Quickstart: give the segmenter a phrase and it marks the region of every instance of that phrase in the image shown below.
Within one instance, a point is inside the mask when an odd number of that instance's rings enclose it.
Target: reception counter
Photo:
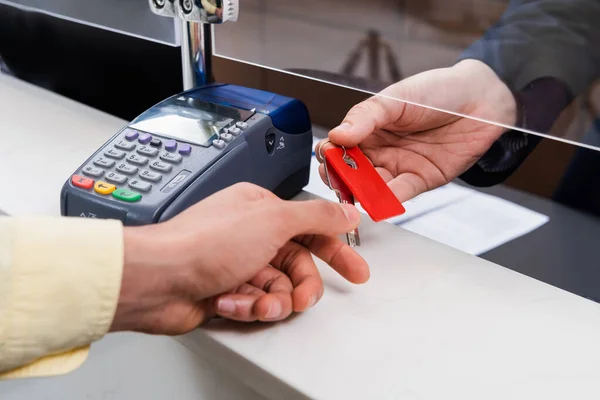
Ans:
[[[365,219],[361,227],[362,246],[358,249],[373,269],[371,280],[365,285],[351,286],[317,260],[327,286],[322,301],[310,311],[277,324],[245,324],[217,321],[184,336],[172,338],[129,333],[111,334],[94,344],[88,360],[80,369],[62,377],[0,382],[0,400],[32,399],[59,400],[92,399],[308,399],[381,400],[452,399],[469,400],[492,399],[574,399],[599,397],[600,331],[600,306],[596,303],[485,260],[461,252],[390,224],[377,224]],[[76,167],[126,122],[6,76],[0,76],[0,209],[9,214],[59,214],[59,193],[62,185]],[[298,201],[314,196],[308,193],[300,194]]]

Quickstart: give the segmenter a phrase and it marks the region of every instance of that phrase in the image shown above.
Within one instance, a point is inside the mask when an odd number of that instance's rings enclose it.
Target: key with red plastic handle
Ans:
[[[358,202],[374,222],[382,221],[403,214],[406,210],[375,169],[369,160],[358,147],[346,148],[334,146],[329,146],[323,153],[323,162],[329,186],[337,194],[340,201],[352,204]],[[359,245],[358,234],[357,230],[348,234],[349,245]],[[354,233],[356,240],[352,238]]]
[[[328,162],[326,159],[324,162],[325,173],[328,185],[336,194],[340,203],[355,205],[354,196],[348,187],[337,173],[335,169],[331,167],[328,168]],[[352,247],[360,246],[360,236],[357,228],[352,231],[347,233],[346,234],[348,245]],[[350,167],[354,167],[354,163],[349,160],[345,160],[346,162],[350,162]]]

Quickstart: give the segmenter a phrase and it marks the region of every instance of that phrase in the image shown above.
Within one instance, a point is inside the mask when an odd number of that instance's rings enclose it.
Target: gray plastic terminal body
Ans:
[[[128,202],[115,198],[111,195],[103,195],[95,192],[94,188],[83,189],[72,184],[71,176],[63,186],[61,193],[61,214],[65,216],[94,218],[117,219],[128,225],[143,225],[168,220],[192,205],[218,191],[240,182],[249,182],[270,190],[282,198],[289,199],[298,193],[308,184],[312,154],[312,130],[299,134],[289,134],[276,129],[268,115],[255,113],[246,122],[249,126],[222,147],[193,145],[189,155],[183,155],[180,162],[172,164],[173,168],[168,172],[150,170],[150,163],[157,161],[165,163],[159,156],[166,151],[162,148],[155,157],[150,157],[149,164],[143,166],[128,164],[139,168],[137,173],[128,177],[128,183],[133,179],[143,181],[139,175],[144,169],[160,173],[161,179],[157,182],[147,181],[152,184],[152,189],[146,192],[133,189],[127,184],[114,184],[119,188],[126,188],[141,194],[141,201]],[[95,166],[93,162],[120,141],[124,140],[129,124],[109,140],[72,174],[85,176],[83,169],[88,166]],[[266,145],[267,137],[272,138],[274,133],[275,145],[270,153]],[[108,182],[105,177],[88,177],[96,181]],[[164,142],[172,138],[153,135]],[[117,160],[115,168],[128,161]],[[135,149],[127,154],[137,154]]]

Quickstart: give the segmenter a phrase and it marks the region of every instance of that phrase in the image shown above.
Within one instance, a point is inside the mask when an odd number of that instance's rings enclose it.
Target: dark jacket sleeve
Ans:
[[[509,131],[498,140],[479,162],[461,177],[465,182],[478,186],[489,186],[502,182],[514,172],[541,141],[542,137],[528,132],[547,134],[562,111],[572,102],[573,98],[584,93],[599,76],[600,64],[600,0],[517,0],[511,2],[500,20],[484,36],[465,51],[458,60],[476,59],[490,66],[515,94],[519,110],[519,116],[515,130]]]
[[[460,58],[477,59],[489,65],[504,82],[514,91],[522,90],[537,79],[550,77],[564,83],[573,96],[583,93],[597,77],[600,64],[600,0],[512,0],[498,23],[486,32],[484,36],[465,51]]]

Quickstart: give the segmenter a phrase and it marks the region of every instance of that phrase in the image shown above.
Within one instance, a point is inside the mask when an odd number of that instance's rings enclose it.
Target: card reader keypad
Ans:
[[[149,134],[127,129],[97,156],[90,160],[89,164],[83,167],[80,174],[73,175],[71,183],[80,189],[94,192],[99,195],[110,196],[119,201],[132,202],[140,201],[144,195],[152,191],[154,186],[158,188],[176,179],[169,175],[173,170],[179,164],[194,151],[194,147],[189,144],[170,139],[162,140]],[[232,127],[223,129],[219,139],[212,142],[214,148],[221,149],[240,135],[242,130],[248,127],[247,123],[238,123]]]

